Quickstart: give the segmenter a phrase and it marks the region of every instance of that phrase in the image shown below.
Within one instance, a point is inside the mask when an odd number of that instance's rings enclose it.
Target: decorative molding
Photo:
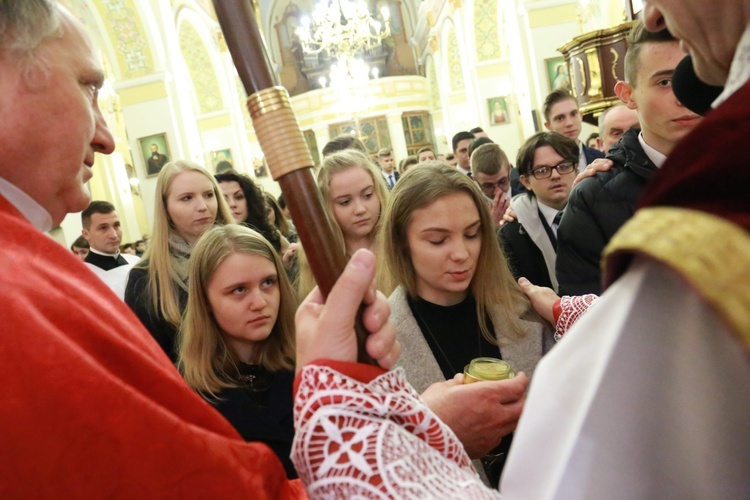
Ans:
[[[439,36],[438,38],[437,34],[432,34],[429,38],[429,45],[431,53],[435,54],[439,52],[440,45],[439,40]]]
[[[429,85],[431,108],[433,110],[442,110],[442,103],[440,94],[439,83],[437,78],[437,74],[435,70],[434,58],[429,55],[425,63],[427,77]]]
[[[152,73],[154,69],[153,58],[138,10],[132,0],[99,0],[95,3],[107,28],[108,34],[114,42],[122,77],[124,79],[139,77]]]
[[[194,25],[188,21],[181,23],[179,34],[179,42],[182,55],[190,74],[199,108],[196,113],[203,114],[223,110],[221,94],[215,72],[206,46]]]
[[[464,72],[461,55],[456,34],[455,27],[451,26],[448,36],[447,45],[448,73],[449,72],[450,87],[452,91],[461,91],[465,89]]]
[[[501,58],[500,39],[498,24],[498,0],[475,0],[474,7],[474,34],[475,40],[477,61],[486,61]]]

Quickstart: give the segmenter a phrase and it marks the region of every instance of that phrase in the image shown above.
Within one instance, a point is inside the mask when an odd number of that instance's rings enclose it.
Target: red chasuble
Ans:
[[[105,497],[280,498],[307,497],[299,481],[288,483],[282,466],[266,445],[244,442],[227,421],[190,389],[129,308],[65,248],[33,227],[0,195],[0,329],[3,336],[0,347],[0,497],[101,498]]]

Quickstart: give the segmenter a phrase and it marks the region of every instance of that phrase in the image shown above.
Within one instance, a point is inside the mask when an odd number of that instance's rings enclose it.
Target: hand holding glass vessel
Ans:
[[[464,369],[464,384],[482,381],[492,381],[510,379],[516,376],[509,363],[500,359],[487,357],[480,357],[472,360]]]

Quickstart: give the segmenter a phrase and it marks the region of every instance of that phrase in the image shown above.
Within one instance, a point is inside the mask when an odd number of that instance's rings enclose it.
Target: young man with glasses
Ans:
[[[509,205],[511,197],[511,166],[505,153],[497,144],[490,143],[479,146],[471,153],[471,170],[472,178],[481,189],[491,208],[492,218],[497,228],[499,223]]]
[[[579,149],[575,141],[555,132],[540,132],[529,138],[519,150],[516,162],[521,181],[527,192],[513,198],[511,205],[517,217],[514,222],[505,224],[499,232],[500,238],[510,267],[516,278],[525,277],[535,284],[558,290],[555,272],[557,241],[557,230],[575,178],[578,161]]]

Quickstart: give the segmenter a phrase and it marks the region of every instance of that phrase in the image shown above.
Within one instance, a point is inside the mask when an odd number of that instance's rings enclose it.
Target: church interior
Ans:
[[[427,146],[439,154],[452,153],[451,136],[479,126],[513,158],[524,139],[545,127],[541,109],[545,97],[553,88],[568,87],[577,98],[585,117],[582,138],[595,131],[596,112],[615,101],[606,83],[618,77],[624,34],[640,3],[629,0],[350,0],[251,0],[277,81],[290,92],[292,106],[314,161],[319,162],[323,146],[333,137],[347,133],[359,137],[373,156],[380,148],[391,148],[397,161]],[[220,161],[230,162],[236,171],[252,176],[265,190],[275,195],[281,191],[269,172],[245,103],[246,97],[210,0],[61,0],[62,4],[82,21],[94,41],[107,77],[99,96],[100,105],[117,143],[114,155],[98,155],[90,188],[93,200],[108,200],[116,206],[123,224],[123,242],[137,240],[150,233],[158,166],[148,163],[150,158],[193,160],[213,172]],[[81,233],[81,217],[71,213],[51,235],[68,247]],[[345,28],[358,28],[368,31],[362,39],[347,37]]]

